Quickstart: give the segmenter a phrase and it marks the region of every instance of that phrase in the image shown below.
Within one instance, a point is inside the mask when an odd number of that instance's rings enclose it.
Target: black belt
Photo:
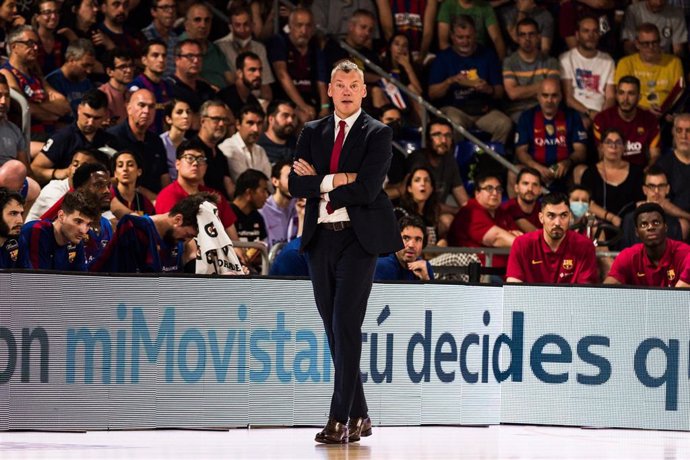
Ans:
[[[319,224],[319,226],[325,229],[333,231],[341,231],[351,227],[352,225],[351,221],[339,221],[337,222],[333,222],[323,223]]]

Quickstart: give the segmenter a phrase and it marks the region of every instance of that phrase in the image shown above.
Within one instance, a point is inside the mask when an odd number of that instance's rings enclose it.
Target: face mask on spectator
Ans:
[[[570,202],[570,207],[571,211],[576,219],[580,218],[587,212],[589,207],[589,203],[585,202],[575,201],[577,202]]]

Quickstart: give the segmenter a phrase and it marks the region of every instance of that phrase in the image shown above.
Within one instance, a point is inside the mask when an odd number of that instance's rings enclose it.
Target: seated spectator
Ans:
[[[4,55],[7,45],[7,36],[12,29],[25,24],[25,18],[18,14],[17,3],[10,0],[3,0],[0,4],[0,54]]]
[[[582,120],[574,110],[567,108],[560,108],[561,96],[560,86],[557,80],[548,78],[542,81],[537,96],[539,105],[522,113],[518,123],[515,144],[516,157],[519,163],[537,170],[540,174],[543,182],[549,187],[565,189],[565,181],[574,166],[585,161],[587,155],[586,146],[587,134],[582,124]]]
[[[38,141],[45,141],[47,137],[55,129],[55,125],[60,118],[70,113],[71,109],[67,99],[48,84],[43,76],[36,72],[37,61],[38,37],[30,25],[18,26],[10,32],[7,38],[9,58],[0,68],[0,72],[5,76],[10,87],[16,90],[26,98],[30,108],[32,139]]]
[[[623,153],[625,146],[625,141],[620,132],[612,128],[603,133],[599,148],[600,160],[596,165],[587,167],[582,176],[581,184],[592,191],[592,203],[590,207],[591,212],[599,218],[610,222],[617,227],[621,226],[625,213],[632,211],[636,202],[642,199],[641,187],[643,182],[643,172],[641,167],[631,164],[623,159]]]
[[[126,121],[107,130],[114,138],[112,147],[116,150],[128,150],[137,154],[142,160],[143,171],[140,181],[139,191],[143,193],[149,200],[154,201],[158,192],[171,182],[167,170],[166,151],[159,136],[148,130],[155,118],[155,99],[153,93],[147,89],[140,89],[132,92],[127,108],[128,116]]]
[[[137,191],[137,182],[142,173],[141,160],[135,153],[125,150],[115,153],[112,160],[114,173],[115,184],[111,186],[111,197],[110,208],[113,213],[118,219],[129,213],[133,213],[139,215],[151,215],[155,214],[155,209],[152,203],[142,194]]]
[[[216,190],[204,185],[204,178],[208,166],[203,146],[196,140],[182,142],[177,150],[177,156],[176,167],[178,171],[177,179],[161,191],[155,203],[156,213],[161,214],[168,212],[179,202],[187,197],[201,192],[219,195],[215,201],[217,205],[219,218],[231,239],[237,240],[237,234],[234,224],[237,218],[230,205]]]
[[[32,162],[31,166],[39,182],[46,183],[51,180],[66,178],[69,170],[73,153],[78,150],[98,149],[105,146],[113,146],[116,142],[112,136],[101,128],[106,117],[107,103],[107,97],[99,90],[91,90],[85,94],[77,108],[77,117],[75,122],[59,130],[50,137]]]
[[[0,166],[0,188],[5,188],[9,190],[18,192],[25,200],[24,209],[29,209],[40,194],[41,189],[37,182],[29,177],[28,170],[24,164],[17,160],[8,160]]]
[[[666,215],[662,207],[656,203],[645,203],[637,208],[634,213],[634,218],[637,234],[641,242],[623,250],[615,259],[609,273],[604,281],[605,284],[619,284],[661,287],[672,287],[681,281],[685,283],[684,288],[690,281],[690,273],[688,265],[690,261],[690,246],[667,237],[667,226],[665,220]]]
[[[5,188],[0,188],[0,269],[4,269],[19,268],[19,246],[18,241],[22,227],[23,222],[24,204],[24,198],[17,192],[9,190]]]
[[[235,66],[237,70],[235,72],[234,84],[226,87],[217,93],[217,98],[224,102],[230,109],[236,119],[243,106],[250,105],[261,106],[259,99],[253,94],[260,89],[261,85],[263,71],[262,62],[256,54],[249,52],[242,52],[237,58]]]
[[[113,239],[106,249],[104,255],[91,267],[90,271],[125,273],[158,273],[181,272],[185,264],[196,258],[196,249],[187,244],[198,235],[197,215],[201,204],[206,201],[215,203],[217,194],[197,193],[183,199],[175,204],[169,212],[150,216],[139,216],[129,214],[120,219]]]
[[[208,6],[204,2],[196,1],[188,7],[184,23],[185,32],[180,37],[181,40],[195,40],[201,47],[202,62],[200,76],[207,82],[214,86],[216,90],[223,88],[231,82],[230,69],[225,56],[215,43],[209,40],[211,29],[212,15]]]
[[[542,6],[537,4],[537,0],[518,0],[513,4],[507,5],[499,10],[500,15],[508,36],[512,39],[513,43],[520,46],[520,39],[519,26],[522,21],[527,20],[535,26],[534,34],[535,44],[535,49],[545,56],[549,57],[554,35],[554,19],[550,12]]]
[[[259,211],[264,205],[269,195],[268,186],[268,177],[260,171],[252,169],[247,169],[237,177],[235,197],[231,205],[233,211],[237,217],[236,228],[239,241],[250,242],[260,242],[265,244],[267,239],[267,232],[265,222]],[[261,260],[257,248],[248,248],[245,252],[248,267],[251,271],[260,272]]]
[[[319,117],[327,116],[330,112],[330,102],[327,92],[328,72],[325,59],[318,44],[318,40],[314,35],[314,23],[312,14],[309,9],[299,7],[292,10],[289,17],[289,31],[287,35],[279,34],[274,37],[268,47],[268,54],[269,60],[272,64],[274,73],[279,83],[282,94],[277,94],[278,97],[284,97],[295,103],[297,116],[301,124]]]
[[[665,173],[672,191],[671,202],[680,208],[686,211],[690,210],[690,181],[687,180],[690,175],[690,114],[684,113],[675,116],[673,122],[673,150],[670,154],[664,155],[656,163]]]
[[[71,116],[64,117],[64,121],[72,121],[76,115],[78,107],[82,100],[84,94],[95,88],[89,77],[93,70],[95,63],[95,52],[92,44],[89,40],[83,39],[79,39],[69,44],[65,53],[65,61],[63,65],[46,76],[46,80],[52,87],[66,98],[70,105],[71,109]]]
[[[410,52],[408,36],[402,32],[396,32],[389,41],[388,51],[382,63],[382,68],[389,73],[415,95],[422,96],[423,92],[422,84],[415,70]],[[383,81],[384,91],[388,101],[400,110],[405,112],[406,116],[417,126],[420,122],[423,109],[415,100],[413,100],[403,93],[396,87],[390,83]]]
[[[274,164],[282,160],[292,160],[296,146],[296,138],[295,134],[296,122],[295,104],[290,101],[279,99],[275,99],[269,104],[267,110],[267,128],[258,139],[257,144],[265,150],[270,162]]]
[[[522,232],[526,233],[542,228],[542,224],[539,217],[541,210],[540,198],[542,194],[542,181],[540,173],[533,168],[525,167],[518,173],[516,183],[514,187],[516,196],[501,205],[504,211],[508,213]]]
[[[599,280],[595,250],[592,241],[576,232],[568,229],[570,218],[569,201],[567,195],[561,192],[555,192],[544,196],[542,200],[542,209],[538,216],[544,229],[535,230],[514,239],[508,261],[506,277],[507,282],[528,283],[583,284],[597,284]]]
[[[102,45],[104,41],[103,35],[96,26],[99,10],[99,4],[91,0],[65,0],[62,9],[63,13],[60,17],[60,25],[57,27],[69,42],[82,38],[90,39],[95,46]]]
[[[577,48],[577,33],[579,21],[586,17],[594,18],[598,24],[599,38],[597,49],[616,57],[620,55],[620,19],[615,15],[619,14],[621,2],[614,0],[566,0],[561,2],[558,10],[558,28],[559,34],[568,49]]]
[[[8,119],[8,113],[10,109],[11,100],[10,93],[10,88],[4,75],[0,73],[0,138],[2,141],[0,151],[0,166],[11,160],[16,160],[21,162],[26,168],[29,173],[31,173],[29,152],[25,137],[20,128]]]
[[[652,166],[658,158],[661,150],[659,144],[660,138],[659,123],[652,113],[638,106],[640,99],[640,82],[638,78],[627,74],[619,79],[616,91],[616,106],[604,110],[595,116],[593,123],[593,131],[595,142],[599,143],[602,132],[610,128],[615,128],[619,130],[627,141],[623,157],[627,161],[642,166]]]
[[[200,110],[201,123],[197,138],[201,141],[205,149],[208,167],[204,180],[205,184],[223,194],[226,199],[231,199],[234,193],[234,182],[231,177],[227,159],[218,146],[221,141],[225,139],[230,127],[231,112],[225,104],[218,100],[210,100],[203,103]]]
[[[505,144],[512,129],[511,119],[495,108],[497,104],[503,97],[504,90],[502,85],[500,63],[494,52],[477,44],[477,33],[472,18],[463,14],[454,20],[451,37],[453,46],[439,53],[432,64],[429,79],[429,98],[440,106],[442,111],[455,123],[469,129],[475,127],[491,134],[491,141]]]
[[[92,195],[99,205],[100,212],[97,218],[101,220],[101,212],[108,212],[110,208],[110,182],[111,178],[108,164],[97,162],[86,162],[78,167],[74,172],[72,179],[72,187],[68,192],[79,191],[85,191]],[[40,216],[41,220],[52,220],[56,219],[66,194],[57,199],[53,205]],[[94,222],[93,226],[97,228],[99,222]]]
[[[403,113],[399,108],[392,104],[388,104],[380,108],[381,114],[378,120],[390,127],[393,132],[393,146],[391,163],[384,182],[384,190],[390,199],[394,202],[404,193],[405,187],[405,179],[408,172],[406,155],[394,144],[401,142],[401,135],[403,128]]]
[[[175,48],[179,39],[178,35],[174,30],[174,25],[177,14],[177,9],[176,0],[152,0],[150,10],[152,20],[151,24],[142,29],[142,33],[148,41],[156,39],[161,40],[166,44],[165,70],[162,77],[169,78],[173,76],[175,72]]]
[[[101,43],[96,43],[106,50],[110,50],[116,48],[128,49],[137,51],[140,50],[144,42],[143,37],[139,32],[130,31],[127,26],[130,9],[130,5],[129,0],[104,0],[101,4],[101,12],[103,15],[103,21],[96,26],[102,35],[97,40]]]
[[[423,66],[429,58],[434,58],[430,54],[430,50],[435,33],[438,2],[423,1],[410,3],[398,2],[377,2],[378,15],[384,38],[388,39],[392,36],[394,31],[405,33],[408,39],[412,58],[416,65]]]
[[[64,54],[69,42],[63,33],[57,33],[60,20],[62,3],[55,0],[39,0],[34,3],[35,7],[35,13],[33,17],[34,27],[37,34],[41,42],[38,48],[38,61],[42,75],[47,75],[54,70],[62,66],[65,58]]]
[[[104,63],[105,71],[109,78],[107,82],[101,85],[98,89],[105,93],[108,101],[107,108],[107,113],[105,125],[109,127],[123,122],[127,116],[125,95],[127,92],[127,88],[134,78],[134,73],[135,65],[130,51],[116,48],[108,52],[104,59]]]
[[[665,108],[666,99],[677,84],[682,84],[683,78],[683,67],[679,58],[671,54],[664,53],[660,45],[660,32],[654,24],[644,23],[637,27],[637,34],[634,43],[638,52],[625,57],[619,61],[616,69],[615,80],[619,81],[623,76],[632,75],[639,79],[641,86],[641,97],[639,103],[640,107],[651,111],[656,117],[660,117],[669,108]],[[645,5],[645,2],[639,2],[638,5]]]
[[[343,38],[347,35],[350,25],[348,19],[353,17],[359,11],[365,11],[373,16],[377,14],[377,9],[372,0],[355,0],[347,2],[332,2],[328,0],[313,0],[311,3],[311,9],[314,15],[314,23],[322,27],[326,35],[333,36],[337,38]],[[380,36],[377,22],[375,22],[372,29],[372,38],[377,38]]]
[[[408,281],[417,280],[432,280],[434,276],[432,265],[421,256],[426,243],[426,231],[425,224],[419,216],[407,216],[401,218],[399,222],[402,240],[404,245],[403,249],[387,256],[378,258],[374,276],[374,281],[393,280],[404,280]]]
[[[609,54],[599,51],[597,47],[600,38],[599,23],[594,17],[584,17],[579,21],[576,33],[577,46],[562,54],[559,58],[561,69],[561,77],[566,105],[580,113],[585,127],[589,129],[592,120],[597,113],[614,105],[615,99],[615,87],[614,83],[615,63]]]
[[[270,267],[269,275],[274,276],[309,276],[309,271],[307,258],[305,253],[300,250],[302,229],[304,218],[306,199],[296,199],[295,206],[298,218],[298,230],[297,237],[289,242],[282,248]]]
[[[211,99],[215,98],[216,90],[208,83],[199,77],[200,75],[203,62],[202,47],[197,41],[186,39],[179,42],[176,47],[175,54],[175,70],[173,90],[173,97],[188,103],[195,114],[198,114],[203,103]],[[199,120],[195,117],[192,124],[195,130],[199,125]]]
[[[271,169],[271,165],[266,152],[257,142],[262,130],[264,118],[264,114],[260,107],[254,106],[244,106],[240,112],[236,122],[237,131],[234,135],[218,145],[219,150],[225,155],[232,180],[236,183],[240,174],[249,169],[261,171],[268,179]]]
[[[188,103],[181,100],[173,99],[165,105],[164,112],[164,116],[165,124],[170,128],[159,135],[165,147],[167,155],[166,157],[169,174],[173,182],[177,176],[176,161],[177,157],[176,152],[177,148],[186,138],[185,136],[190,128],[192,121],[192,110]]]
[[[140,89],[148,89],[154,96],[156,104],[154,121],[149,127],[149,131],[158,135],[163,132],[164,128],[165,106],[172,98],[173,90],[171,81],[164,78],[167,50],[167,45],[161,39],[156,39],[146,43],[141,58],[141,62],[144,68],[143,72],[132,80],[128,88],[130,92]]]
[[[664,210],[666,214],[667,236],[675,240],[685,241],[688,235],[690,228],[690,213],[679,208],[671,203],[668,197],[670,191],[670,187],[665,173],[657,166],[651,166],[644,173],[642,190],[646,199],[635,204],[639,207],[642,204],[651,202],[659,204]],[[623,233],[623,237],[617,247],[618,251],[641,242],[636,233],[636,226],[634,218],[634,213],[627,213],[623,219],[622,227]]]
[[[22,227],[19,243],[19,248],[22,268],[73,271],[87,271],[84,252],[84,242],[91,224],[100,214],[98,201],[93,195],[83,191],[66,193],[55,222],[44,220],[29,222]]]
[[[686,46],[688,41],[687,27],[682,9],[671,5],[665,0],[646,0],[637,2],[632,2],[627,8],[624,16],[625,20],[622,35],[623,44],[627,54],[633,54],[635,50],[636,33],[640,25],[644,23],[652,23],[662,34],[661,38],[657,35],[658,45],[663,53],[671,53],[680,57],[687,54]]]
[[[263,218],[266,227],[268,248],[269,250],[278,243],[290,241],[297,237],[298,218],[295,206],[295,200],[291,195],[288,188],[288,178],[291,168],[292,160],[281,160],[273,165],[270,180],[275,192],[269,197],[264,206],[259,209],[259,212]]]
[[[539,31],[537,23],[532,18],[525,18],[518,22],[516,28],[516,37],[518,45],[518,49],[503,61],[503,84],[509,100],[506,104],[506,113],[517,123],[520,115],[523,111],[538,105],[538,95],[541,81],[547,78],[560,79],[559,62],[553,57],[549,56],[539,49]]]
[[[398,219],[408,216],[417,216],[422,218],[425,224],[425,239],[428,245],[447,246],[445,236],[448,230],[448,224],[442,230],[440,219],[440,207],[436,190],[434,177],[429,169],[423,166],[417,166],[406,176],[404,191],[399,200],[399,206],[393,209]]]
[[[522,235],[512,218],[500,208],[503,189],[500,178],[492,173],[480,173],[475,176],[475,197],[468,202],[455,216],[448,234],[448,242],[450,246],[469,247],[511,247],[516,237]],[[495,255],[493,259],[493,267],[506,267],[506,256]],[[480,254],[480,259],[484,265],[484,256]]]
[[[505,46],[498,22],[494,11],[489,2],[482,0],[450,0],[444,2],[440,5],[437,20],[437,28],[439,43],[439,49],[444,50],[451,46],[452,38],[454,31],[452,26],[454,19],[460,16],[465,16],[470,17],[476,28],[476,41],[482,46],[486,47],[490,46],[490,39],[501,61],[506,57],[506,51]]]

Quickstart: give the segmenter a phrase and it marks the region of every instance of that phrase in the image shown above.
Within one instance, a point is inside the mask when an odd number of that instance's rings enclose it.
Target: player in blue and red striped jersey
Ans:
[[[84,240],[92,222],[100,215],[97,199],[90,193],[83,191],[67,192],[55,221],[33,221],[25,224],[21,231],[19,244],[21,268],[46,269],[72,271],[86,271],[86,266],[84,254]]]
[[[5,268],[19,268],[19,249],[18,240],[23,222],[24,203],[24,199],[20,193],[9,190],[5,188],[0,188],[0,269]]]

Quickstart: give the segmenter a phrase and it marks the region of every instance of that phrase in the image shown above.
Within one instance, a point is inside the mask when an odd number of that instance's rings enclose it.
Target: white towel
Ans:
[[[212,203],[205,201],[200,205],[197,218],[199,233],[196,239],[199,250],[196,262],[196,274],[243,274],[241,264],[234,251],[232,243],[226,232],[217,214],[217,207]]]

